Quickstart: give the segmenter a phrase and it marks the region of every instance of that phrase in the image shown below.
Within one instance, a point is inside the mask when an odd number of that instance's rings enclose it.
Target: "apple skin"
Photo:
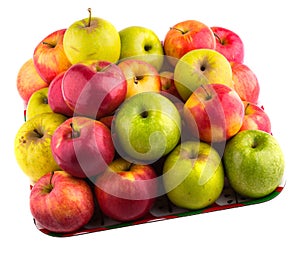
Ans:
[[[257,78],[255,74],[247,65],[238,63],[231,62],[232,74],[233,83],[235,91],[237,92],[243,101],[246,101],[251,102],[257,104],[260,92],[260,86]]]
[[[188,209],[201,209],[215,202],[222,192],[224,184],[224,172],[220,156],[215,149],[206,143],[197,141],[188,141],[180,144],[167,156],[163,166],[163,183],[168,197],[172,203],[180,207]]]
[[[37,224],[50,231],[58,233],[67,233],[75,231],[86,225],[90,220],[94,213],[94,204],[93,193],[90,186],[84,180],[76,178],[63,171],[58,171],[54,172],[49,172],[38,180],[32,188],[30,194],[30,210],[32,215],[35,219]]]
[[[236,135],[226,144],[223,159],[226,174],[232,188],[241,195],[252,198],[261,198],[273,192],[281,182],[284,172],[285,165],[283,152],[277,140],[269,133],[259,130],[245,130],[240,132]]]
[[[212,84],[201,86],[195,90],[186,102],[184,106],[184,114],[187,124],[191,125],[196,123],[197,128],[191,128],[191,132],[195,137],[199,137],[201,140],[209,143],[226,141],[237,133],[240,129],[242,125],[244,117],[244,105],[236,92],[232,89],[222,84]]]
[[[210,49],[197,49],[189,52],[182,57],[178,62],[175,67],[174,74],[174,79],[177,90],[183,100],[186,101],[192,93],[195,90],[201,85],[212,84],[217,83],[226,85],[233,88],[232,75],[231,65],[225,57],[220,53],[214,50]]]
[[[113,138],[113,141],[118,152],[122,157],[136,164],[149,164],[157,160],[171,151],[177,144],[180,138],[181,132],[181,117],[175,105],[167,98],[159,93],[151,92],[142,92],[144,93],[139,93],[126,100],[117,111],[113,120],[111,129]]]
[[[161,91],[165,93],[167,93],[173,96],[174,96],[179,99],[182,100],[176,88],[174,80],[174,72],[170,71],[163,71],[159,73],[161,86]]]
[[[36,91],[49,86],[49,84],[43,80],[37,71],[34,65],[33,60],[31,57],[30,59],[25,62],[21,67],[18,72],[17,77],[17,90],[20,96],[23,100],[24,101],[24,105],[27,106],[29,100],[32,94]]]
[[[195,49],[205,48],[210,49],[215,49],[216,45],[216,41],[214,35],[212,31],[208,26],[203,23],[196,20],[186,20],[176,24],[172,27],[170,29],[165,36],[163,44],[164,50],[166,55],[169,56],[170,63],[175,66],[177,62],[177,60],[187,53]]]
[[[51,82],[49,86],[48,95],[48,103],[53,112],[58,113],[71,117],[73,116],[73,111],[66,103],[63,97],[62,90],[62,82],[65,72],[61,72],[63,73],[58,74]]]
[[[150,64],[155,67],[158,72],[161,68],[164,60],[164,54],[163,47],[160,40],[153,30],[148,28],[139,26],[131,26],[125,28],[119,32],[120,37],[121,41],[121,49],[120,60],[122,61],[125,59],[135,59],[144,61]]]
[[[68,59],[73,65],[82,62],[91,60],[104,61],[115,63],[120,58],[121,43],[119,34],[113,24],[106,20],[97,17],[93,17],[89,17],[75,22],[68,27],[65,34],[63,42],[64,50]]]
[[[38,73],[48,84],[60,73],[67,70],[71,65],[64,51],[63,42],[64,35],[67,29],[62,29],[54,32],[50,34],[41,41],[36,47],[34,51],[33,58],[34,64]]]
[[[83,64],[75,64],[65,72],[62,82],[62,89],[63,97],[67,105],[74,111],[74,115],[81,115],[96,119],[104,116],[111,115],[114,110],[125,100],[127,91],[127,85],[125,77],[121,69],[117,65],[104,61],[100,61],[89,65]]]
[[[114,158],[115,152],[110,131],[108,127],[99,121],[80,116],[70,118],[60,125],[53,134],[52,138],[51,147],[52,153],[55,160],[61,169],[76,177],[82,178],[91,177],[96,175],[102,173],[106,165],[110,163]]]
[[[48,93],[49,87],[45,87],[34,92],[30,98],[28,102],[28,103],[26,111],[26,120],[27,120],[35,116],[36,115],[44,113],[49,113],[53,112],[48,102]]]
[[[242,126],[241,125],[240,131],[247,130],[261,130],[271,134],[271,122],[269,117],[265,111],[260,107],[256,104],[249,102],[244,102],[246,101],[243,102],[245,109],[245,114]]]
[[[54,132],[67,118],[61,114],[53,113],[43,113],[36,116],[23,123],[16,134],[14,143],[14,147],[15,157],[18,164],[21,169],[29,178],[34,184],[37,180],[45,174],[52,171],[60,169],[53,157],[51,149],[51,142],[52,136]]]
[[[119,158],[111,163],[106,171],[95,180],[95,195],[101,210],[107,216],[115,220],[122,221],[130,221],[140,219],[149,212],[155,201],[157,194],[158,185],[157,176],[151,165],[143,165],[133,164],[121,158]]]
[[[141,60],[133,59],[126,59],[118,64],[118,67],[122,70],[127,82],[127,90],[126,99],[138,93],[144,92],[148,92],[152,91],[155,92],[159,92],[161,88],[159,73],[157,71],[152,65],[147,62]]]
[[[233,31],[223,27],[222,27],[215,26],[210,28],[213,32],[216,38],[216,46],[215,50],[222,54],[226,57],[229,62],[232,62],[243,63],[244,59],[244,45],[239,35],[234,32]]]

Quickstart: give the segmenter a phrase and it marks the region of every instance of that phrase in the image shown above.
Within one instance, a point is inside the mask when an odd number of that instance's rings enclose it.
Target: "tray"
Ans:
[[[56,237],[66,237],[102,231],[124,227],[147,223],[171,219],[194,215],[234,208],[257,204],[272,200],[280,194],[284,188],[285,184],[284,178],[279,186],[270,194],[262,198],[256,199],[250,199],[239,195],[232,189],[225,178],[224,188],[220,196],[215,203],[205,208],[197,210],[189,210],[180,208],[171,203],[165,195],[158,197],[149,213],[141,219],[135,221],[123,223],[111,219],[101,213],[99,207],[95,207],[95,212],[93,217],[89,223],[79,230],[71,233],[55,233],[47,230],[42,227],[33,219],[34,222],[38,230],[48,235]]]

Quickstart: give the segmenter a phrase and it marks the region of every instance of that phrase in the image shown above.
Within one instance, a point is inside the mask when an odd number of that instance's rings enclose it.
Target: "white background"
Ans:
[[[1,27],[0,90],[1,129],[0,136],[1,181],[0,253],[12,253],[18,249],[25,253],[184,253],[192,252],[229,253],[266,253],[299,252],[299,194],[299,136],[298,132],[299,104],[298,88],[299,84],[299,30],[298,25],[300,21],[296,6],[297,1],[286,0],[282,1],[232,1],[177,0],[167,1],[61,1],[11,1],[2,2],[0,10]],[[271,119],[274,133],[281,145],[286,157],[286,185],[282,193],[271,201],[262,204],[232,209],[165,221],[146,224],[67,238],[56,238],[45,235],[35,228],[29,209],[29,181],[15,163],[13,148],[14,136],[23,122],[23,105],[16,89],[16,76],[21,65],[32,56],[35,46],[46,36],[57,29],[66,28],[75,21],[87,17],[87,7],[92,7],[94,17],[98,16],[108,20],[119,30],[132,25],[146,26],[156,32],[162,40],[170,26],[187,19],[196,19],[210,26],[221,26],[231,29],[240,35],[245,45],[245,62],[257,75],[261,88],[260,100]]]

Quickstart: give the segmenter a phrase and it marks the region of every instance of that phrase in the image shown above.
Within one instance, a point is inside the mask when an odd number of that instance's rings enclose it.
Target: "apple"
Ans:
[[[181,100],[181,98],[176,88],[174,80],[174,72],[170,71],[163,71],[159,73],[161,86],[161,91],[168,94],[172,95]]]
[[[60,73],[68,69],[71,65],[71,64],[65,54],[63,44],[63,40],[66,29],[62,29],[54,32],[50,34],[41,41],[36,47],[33,54],[33,59],[36,69],[39,74],[48,84]]]
[[[66,103],[63,97],[62,90],[62,82],[65,72],[61,72],[63,73],[58,74],[51,82],[49,86],[48,95],[48,103],[53,112],[63,114],[69,117],[73,117],[73,111]]]
[[[245,110],[245,114],[242,126],[241,125],[240,131],[253,129],[256,130],[261,130],[267,132],[271,134],[271,122],[269,117],[267,113],[260,107],[256,104],[249,102],[243,101],[244,106]]]
[[[164,59],[164,54],[163,47],[160,40],[153,30],[145,27],[135,26],[131,26],[125,28],[119,32],[121,43],[121,49],[120,60],[128,59],[136,59],[141,60],[147,62],[156,68],[157,72],[161,69]]]
[[[188,209],[202,209],[214,203],[218,198],[223,190],[224,182],[224,172],[220,156],[214,148],[207,143],[196,141],[187,141],[178,145],[167,157],[164,163],[162,177],[165,190],[170,201],[177,206]]]
[[[179,59],[192,50],[197,49],[204,48],[211,49],[215,49],[216,45],[216,41],[214,35],[212,31],[208,26],[201,22],[196,20],[186,20],[176,24],[172,27],[170,29],[165,36],[163,44],[164,50],[166,55],[169,56],[170,63],[175,66],[178,60]]]
[[[28,104],[26,110],[26,120],[27,120],[35,116],[36,115],[49,112],[53,112],[51,108],[48,103],[48,93],[49,87],[45,87],[38,90],[33,93],[28,102]]]
[[[184,55],[178,62],[175,67],[174,74],[174,79],[177,90],[180,95],[185,102],[192,93],[195,90],[201,85],[217,83],[226,85],[230,87],[233,87],[231,66],[228,60],[220,53],[214,50],[210,49],[197,49],[189,52]]]
[[[36,91],[42,88],[48,87],[49,85],[48,83],[43,80],[37,71],[34,65],[32,57],[24,63],[19,70],[17,76],[17,90],[24,103],[26,107],[32,94]]]
[[[141,60],[133,59],[126,59],[118,64],[118,67],[122,70],[127,82],[127,90],[126,99],[138,93],[145,92],[149,92],[151,91],[156,92],[160,92],[161,88],[159,73],[157,71],[152,65],[147,62]]]
[[[232,62],[243,63],[244,59],[244,45],[242,40],[239,35],[234,32],[233,31],[223,27],[216,26],[212,27],[211,27],[216,39],[216,46],[215,50],[219,52],[225,56],[229,62]]]
[[[171,151],[177,144],[180,138],[181,133],[181,117],[175,105],[167,98],[159,93],[151,92],[143,92],[135,95],[126,100],[118,109],[113,120],[111,129],[113,137],[113,141],[118,152],[122,157],[134,163],[141,164],[148,164],[157,160]]]
[[[143,165],[133,164],[121,158],[119,158],[109,164],[107,170],[96,179],[95,184],[95,195],[101,210],[104,214],[112,219],[125,222],[139,219],[146,215],[152,207],[157,196],[158,185],[157,176],[151,165]]]
[[[21,169],[29,178],[33,183],[37,181],[40,177],[47,173],[55,170],[59,170],[59,167],[55,161],[52,154],[51,147],[51,142],[52,136],[54,132],[58,127],[61,124],[68,118],[60,114],[54,113],[42,113],[44,114],[39,114],[23,123],[23,124],[19,129],[16,134],[14,142],[14,147],[15,157],[17,162]]]
[[[240,132],[236,135],[226,144],[223,158],[226,175],[232,188],[241,195],[252,198],[260,198],[269,194],[275,190],[281,182],[284,172],[285,165],[283,152],[278,142],[275,137],[268,133],[260,130],[245,130]]]
[[[120,55],[121,47],[121,43],[119,34],[113,24],[108,21],[98,17],[91,17],[91,10],[89,7],[89,17],[75,22],[68,27],[65,34],[63,42],[64,50],[66,55],[69,60],[73,65],[82,62],[86,61],[91,60],[114,62],[118,61]]]
[[[113,160],[115,153],[115,151],[111,136],[110,129],[100,121],[80,116],[75,116],[67,120],[58,127],[52,136],[51,148],[54,159],[61,169],[76,177],[85,178],[94,176],[103,172],[103,168]]]
[[[68,233],[76,231],[87,224],[91,219],[94,213],[94,204],[93,193],[90,186],[84,180],[76,178],[63,171],[58,171],[54,172],[50,172],[40,178],[31,189],[30,196],[30,210],[32,215],[36,221],[37,224],[50,231],[57,233]]]
[[[67,105],[73,110],[75,115],[81,115],[96,119],[107,115],[111,115],[125,99],[127,91],[127,85],[125,77],[121,69],[115,64],[104,61],[100,61],[89,65],[76,63],[65,72],[62,82],[62,89],[63,97]]]
[[[202,141],[212,143],[225,141],[234,136],[240,129],[242,125],[244,117],[244,104],[236,92],[231,88],[222,84],[210,84],[208,85],[202,85],[194,91],[184,105],[184,116],[187,120],[186,123],[191,126],[196,123],[197,128],[191,128],[191,132],[195,137],[199,137]]]
[[[235,90],[239,95],[243,101],[246,101],[251,102],[256,104],[258,101],[260,90],[260,86],[257,78],[255,74],[248,66],[244,64],[231,62],[232,73],[233,85]]]

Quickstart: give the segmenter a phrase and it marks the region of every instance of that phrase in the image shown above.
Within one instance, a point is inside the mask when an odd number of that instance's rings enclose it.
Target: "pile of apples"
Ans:
[[[55,232],[74,232],[85,226],[92,219],[98,205],[104,215],[114,220],[122,222],[138,220],[149,214],[158,197],[165,195],[175,206],[192,210],[204,208],[214,203],[223,191],[225,178],[238,194],[252,198],[261,198],[273,192],[280,183],[284,172],[284,157],[279,145],[271,133],[271,124],[268,115],[258,104],[260,87],[256,76],[244,62],[244,46],[240,37],[231,30],[220,27],[210,27],[197,20],[184,20],[173,26],[167,31],[163,42],[150,28],[131,26],[119,31],[108,21],[92,16],[89,8],[89,17],[73,23],[68,28],[55,31],[43,39],[34,49],[33,56],[20,68],[17,79],[17,89],[26,106],[26,120],[15,136],[15,156],[20,167],[30,180],[32,186],[30,196],[30,210],[36,221],[47,230]]]

